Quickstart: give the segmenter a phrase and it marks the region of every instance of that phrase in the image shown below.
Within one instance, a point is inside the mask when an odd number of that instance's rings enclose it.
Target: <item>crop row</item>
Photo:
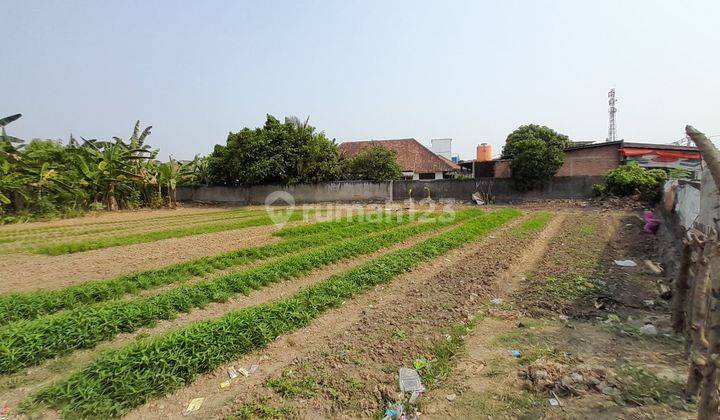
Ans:
[[[347,221],[331,221],[302,226],[306,236],[294,237],[275,244],[246,248],[210,257],[204,257],[190,261],[174,264],[158,269],[153,269],[125,275],[106,280],[91,281],[57,290],[47,291],[43,290],[30,292],[0,295],[0,325],[23,319],[32,319],[39,316],[85,305],[119,298],[127,294],[154,287],[182,281],[211,272],[324,245],[343,239],[379,231],[408,222],[409,216],[399,218],[386,218],[376,221],[360,221],[356,217],[347,226]],[[297,227],[290,227],[278,231],[280,232]]]
[[[263,215],[258,217],[227,223],[216,224],[204,226],[183,227],[164,230],[97,239],[63,243],[49,245],[37,248],[34,252],[43,254],[56,255],[80,252],[110,247],[157,241],[164,239],[225,231],[258,226],[268,225],[274,223],[273,218],[269,215]],[[301,220],[303,216],[302,212],[296,211],[291,214],[287,221],[294,221]]]
[[[484,214],[477,210],[469,210],[457,214],[455,220],[436,219],[432,222],[413,224],[371,236],[344,240],[308,251],[284,257],[251,269],[189,284],[179,286],[169,291],[152,296],[99,303],[30,320],[21,320],[5,326],[0,332],[0,373],[13,372],[41,361],[77,349],[91,347],[122,332],[131,332],[141,327],[152,325],[159,320],[173,318],[179,312],[186,312],[209,303],[224,301],[238,293],[246,293],[277,282],[306,274],[313,270],[341,260],[373,252],[411,237],[472,217],[477,217]]]
[[[7,243],[11,242],[24,243],[30,243],[45,240],[50,238],[69,237],[77,237],[102,234],[105,233],[119,231],[160,230],[190,224],[201,224],[205,225],[219,222],[223,222],[262,215],[264,212],[256,210],[248,211],[237,211],[230,213],[223,212],[218,215],[211,213],[200,217],[200,215],[194,215],[170,221],[157,221],[153,219],[138,221],[117,222],[115,225],[103,226],[76,227],[72,230],[41,232],[36,232],[31,230],[23,231],[0,235],[0,243]]]
[[[60,409],[65,417],[99,417],[118,416],[154,397],[161,396],[194,381],[198,374],[211,371],[221,364],[235,359],[243,354],[268,344],[279,336],[307,325],[320,314],[329,309],[340,305],[343,301],[380,284],[386,283],[397,276],[482,236],[518,215],[517,210],[501,210],[470,221],[453,230],[430,238],[416,245],[386,254],[358,267],[333,276],[288,298],[235,311],[215,320],[200,322],[164,335],[136,342],[115,351],[110,351],[100,355],[90,364],[67,379],[42,390],[31,399],[29,407],[39,402]]]
[[[257,213],[262,210],[257,209],[234,209],[218,211],[197,213],[179,214],[173,214],[144,218],[125,220],[117,220],[95,221],[79,224],[74,224],[55,226],[44,226],[30,227],[33,225],[17,225],[3,226],[0,230],[0,238],[16,236],[50,233],[72,233],[88,229],[110,228],[138,224],[161,223],[166,222],[170,223],[190,221],[194,221],[198,219],[211,218],[240,214]]]

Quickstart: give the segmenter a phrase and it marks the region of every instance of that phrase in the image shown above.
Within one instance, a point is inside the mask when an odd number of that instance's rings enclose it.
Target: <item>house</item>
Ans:
[[[650,169],[682,169],[688,171],[693,179],[699,177],[701,169],[701,157],[696,147],[645,143],[638,143],[621,141],[595,143],[581,142],[575,142],[565,150],[565,156],[563,164],[555,176],[561,177],[568,176],[603,176],[613,169],[628,162],[635,161],[641,166]],[[485,160],[477,160],[460,163],[465,167],[472,168],[476,178],[481,177],[489,177],[506,178],[511,176],[510,161],[505,159]]]
[[[340,153],[344,156],[349,158],[354,156],[373,146],[380,146],[396,152],[397,156],[397,160],[403,174],[404,179],[442,179],[448,177],[453,173],[460,170],[459,165],[444,157],[436,154],[413,138],[401,139],[377,140],[344,142],[339,145]]]

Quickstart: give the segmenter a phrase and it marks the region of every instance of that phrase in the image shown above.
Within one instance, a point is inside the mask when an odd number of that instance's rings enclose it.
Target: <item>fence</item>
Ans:
[[[464,202],[471,201],[473,193],[478,192],[492,196],[495,202],[502,203],[542,199],[568,199],[587,198],[592,196],[592,184],[602,182],[602,177],[579,176],[577,177],[556,177],[543,188],[535,191],[519,192],[514,189],[511,179],[501,178],[484,178],[464,180],[445,179],[441,180],[416,180],[381,182],[349,181],[287,186],[283,185],[265,185],[245,187],[178,187],[177,196],[178,201],[193,201],[244,204],[264,204],[267,197],[273,192],[282,191],[291,195],[296,203],[343,202],[375,202],[398,201],[410,199],[454,200]]]

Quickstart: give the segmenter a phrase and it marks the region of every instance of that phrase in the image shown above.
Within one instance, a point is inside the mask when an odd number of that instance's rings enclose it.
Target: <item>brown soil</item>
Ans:
[[[27,254],[0,255],[0,293],[4,293],[40,289],[56,289],[90,280],[104,279],[135,271],[161,267],[171,264],[231,251],[244,247],[264,245],[278,240],[270,235],[278,229],[273,226],[256,227],[178,238],[173,238],[147,243],[101,249],[78,253],[55,256]]]
[[[477,268],[463,263],[469,260],[476,261],[485,255],[506,254],[511,241],[504,234],[516,221],[495,232],[494,236],[451,253],[398,278],[388,286],[381,286],[319,317],[307,328],[282,337],[264,349],[222,366],[213,373],[199,377],[195,383],[164,398],[147,404],[130,414],[130,418],[175,418],[180,416],[190,399],[200,396],[207,398],[197,417],[214,418],[234,412],[237,404],[262,397],[268,391],[262,385],[268,377],[277,376],[287,368],[295,370],[307,365],[318,366],[336,373],[357,367],[352,360],[363,363],[363,374],[383,374],[378,366],[368,366],[384,355],[398,358],[409,357],[400,345],[410,344],[409,337],[416,337],[420,345],[426,345],[433,334],[429,333],[426,340],[423,334],[415,335],[413,329],[434,330],[437,325],[446,323],[451,318],[464,318],[468,315],[463,305],[478,298],[474,290],[485,290],[487,284],[485,280],[454,275],[452,281],[439,280],[446,277],[443,273],[454,267],[461,267],[464,275]],[[226,370],[229,366],[246,367],[256,363],[261,366],[258,372],[237,382],[227,389],[221,390],[217,387],[226,377]],[[409,341],[396,346],[391,337],[398,327],[404,327]],[[505,265],[500,259],[484,258],[490,272]],[[370,404],[375,403],[375,395],[370,387],[362,391],[362,396]],[[336,355],[354,352],[340,360]],[[312,409],[305,417],[315,417],[316,413]],[[314,402],[303,409],[318,406]],[[461,303],[454,303],[459,294]]]
[[[221,303],[212,303],[201,309],[196,309],[188,313],[180,313],[175,319],[161,321],[153,327],[142,328],[133,333],[121,334],[111,341],[100,344],[94,348],[74,352],[66,356],[60,357],[11,376],[0,377],[0,400],[12,406],[16,406],[33,391],[54,381],[85,365],[100,351],[117,348],[137,339],[164,333],[201,321],[221,316],[231,311],[289,296],[338,272],[342,272],[395,250],[411,246],[430,237],[455,227],[451,226],[433,232],[422,234],[376,252],[348,260],[329,265],[300,278],[290,280],[252,292],[248,295],[241,295]],[[166,290],[175,286],[169,285],[161,289],[154,289],[147,293],[156,293],[160,290]],[[207,277],[215,277],[231,271],[224,270]],[[247,269],[248,265],[231,269],[237,271]]]

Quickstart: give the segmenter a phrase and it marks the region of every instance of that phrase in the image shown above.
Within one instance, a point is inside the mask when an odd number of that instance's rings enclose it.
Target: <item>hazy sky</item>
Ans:
[[[228,132],[261,125],[266,115],[310,117],[311,123],[339,142],[350,140],[413,137],[428,145],[432,137],[453,137],[453,152],[470,159],[478,142],[490,142],[498,153],[508,133],[521,124],[544,124],[577,140],[604,140],[607,134],[607,91],[615,86],[618,98],[618,136],[627,140],[665,143],[680,139],[688,122],[710,135],[720,134],[720,1],[391,1],[82,1],[0,0],[3,47],[0,69],[0,116],[21,112],[25,116],[8,128],[10,134],[25,138],[68,138],[70,133],[90,138],[127,137],[136,118],[154,126],[150,142],[161,149],[163,159],[169,154],[181,159],[208,153],[216,143],[224,143]]]

